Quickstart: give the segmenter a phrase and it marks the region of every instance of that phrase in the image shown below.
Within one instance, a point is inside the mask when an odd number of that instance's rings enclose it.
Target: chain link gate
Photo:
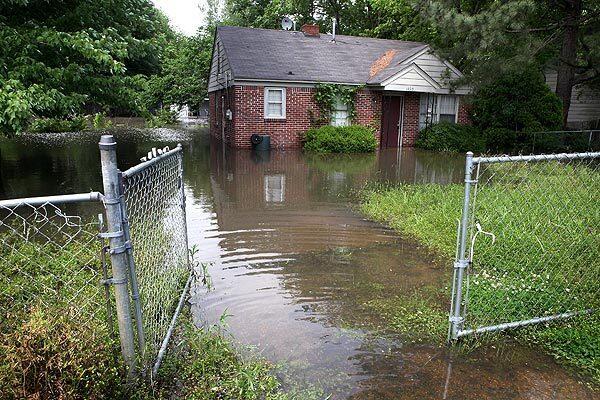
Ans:
[[[188,246],[183,179],[183,161],[182,148],[179,144],[175,149],[171,150],[167,147],[149,154],[152,158],[121,173],[121,195],[125,233],[134,249],[130,264],[134,270],[137,281],[134,286],[139,286],[139,302],[136,311],[138,325],[138,337],[143,335],[146,339],[139,342],[143,353],[148,352],[144,357],[145,362],[154,362],[153,373],[156,374],[166,348],[192,278],[188,257]],[[138,293],[133,291],[134,298],[138,297]]]
[[[523,156],[473,157],[472,153],[467,153],[463,208],[457,240],[457,256],[455,260],[448,340],[454,340],[466,335],[475,335],[591,314],[600,308],[600,175],[600,152]]]
[[[67,323],[76,325],[78,329],[92,330],[106,349],[111,346],[113,334],[118,334],[123,358],[130,378],[141,370],[157,373],[192,279],[189,263],[183,180],[182,147],[155,151],[142,163],[122,173],[117,169],[116,144],[112,135],[104,135],[99,142],[104,193],[99,192],[5,200],[0,201],[0,304],[4,315],[0,322],[0,334],[7,338],[17,329],[26,328],[38,312],[42,312],[50,331]],[[17,365],[20,361],[15,356],[1,362]]]

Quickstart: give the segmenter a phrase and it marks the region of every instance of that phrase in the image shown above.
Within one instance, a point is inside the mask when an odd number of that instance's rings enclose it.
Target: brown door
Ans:
[[[400,140],[402,125],[402,118],[403,98],[400,96],[383,96],[382,103],[382,124],[381,147],[400,147]]]

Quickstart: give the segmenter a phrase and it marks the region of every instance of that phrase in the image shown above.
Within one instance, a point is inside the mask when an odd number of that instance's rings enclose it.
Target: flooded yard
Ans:
[[[461,182],[464,158],[409,149],[389,149],[373,155],[317,156],[294,152],[272,152],[264,154],[226,149],[211,141],[203,130],[159,130],[115,130],[122,170],[134,164],[153,146],[183,144],[185,181],[190,244],[198,245],[200,261],[208,264],[212,282],[210,291],[202,285],[192,288],[192,312],[196,325],[215,324],[224,318],[227,330],[249,356],[258,354],[274,363],[285,390],[302,399],[600,399],[573,371],[567,371],[533,349],[510,344],[459,354],[438,343],[428,343],[391,330],[387,320],[364,305],[375,299],[410,296],[418,289],[441,293],[450,282],[451,264],[438,260],[410,238],[400,237],[387,227],[367,220],[356,210],[357,193],[364,185],[389,182],[413,184]],[[101,185],[96,133],[24,137],[15,142],[0,141],[0,198],[47,195],[98,190]],[[440,308],[445,310],[447,299],[440,297]]]

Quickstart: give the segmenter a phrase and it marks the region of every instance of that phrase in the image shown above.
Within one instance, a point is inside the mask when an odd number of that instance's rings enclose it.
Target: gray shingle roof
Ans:
[[[249,79],[347,83],[364,84],[368,82],[371,84],[380,82],[389,75],[388,70],[394,69],[404,60],[427,47],[425,43],[337,35],[334,43],[331,35],[323,34],[318,37],[309,37],[298,31],[290,31],[220,26],[217,31],[232,69],[234,79]],[[388,67],[371,77],[371,70],[374,63],[386,54],[391,60]]]

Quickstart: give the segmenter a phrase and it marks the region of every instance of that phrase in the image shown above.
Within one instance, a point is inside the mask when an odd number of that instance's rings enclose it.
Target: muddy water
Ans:
[[[274,152],[267,154],[226,150],[210,142],[204,132],[177,130],[131,130],[116,132],[122,169],[132,165],[152,146],[183,142],[190,242],[199,246],[201,261],[208,263],[214,288],[195,287],[192,292],[192,310],[197,326],[216,323],[224,313],[228,331],[249,355],[259,354],[273,362],[285,389],[299,399],[583,399],[599,398],[569,372],[532,350],[515,346],[480,350],[468,355],[454,354],[435,344],[412,344],[411,338],[397,335],[362,304],[373,297],[403,295],[424,287],[444,287],[449,279],[449,266],[438,262],[418,244],[364,218],[356,210],[355,192],[367,183],[392,181],[410,184],[459,182],[463,168],[461,158],[416,151],[385,151],[373,156],[310,157],[297,152]],[[0,142],[0,198],[92,190],[101,187],[98,170],[97,135],[36,136],[17,142]]]

